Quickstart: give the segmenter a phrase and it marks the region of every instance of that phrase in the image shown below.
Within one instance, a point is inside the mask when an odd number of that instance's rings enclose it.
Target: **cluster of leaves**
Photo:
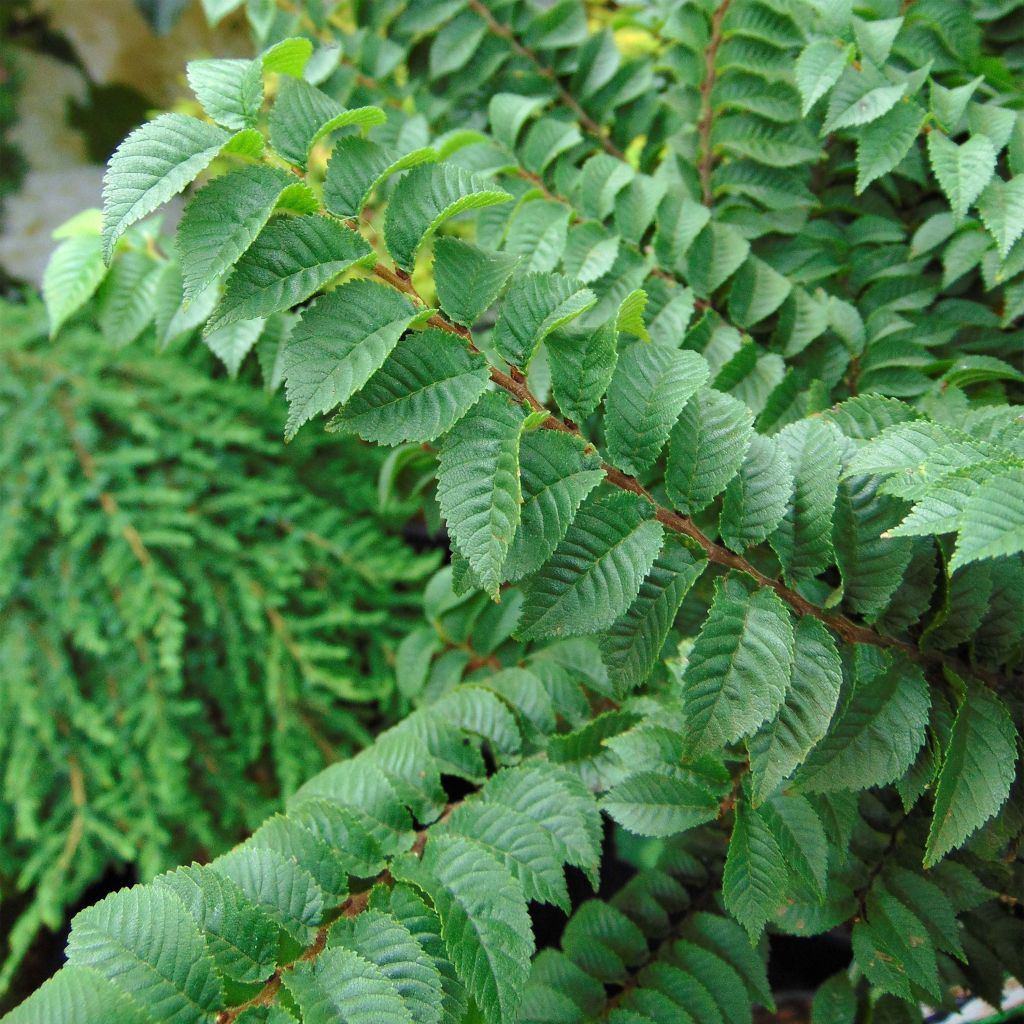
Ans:
[[[212,379],[206,353],[151,355],[119,350],[93,325],[110,314],[102,302],[64,329],[56,346],[47,345],[44,311],[37,303],[0,306],[0,425],[2,535],[0,562],[0,717],[11,726],[0,739],[0,875],[4,891],[6,944],[0,987],[6,988],[40,925],[61,929],[65,908],[114,865],[131,865],[145,878],[192,857],[219,853],[246,835],[317,769],[364,746],[379,722],[399,712],[390,662],[416,608],[418,592],[438,558],[413,554],[375,512],[374,454],[340,439],[311,438],[286,450],[275,440],[276,400],[252,388]]]
[[[399,687],[422,707],[362,756],[309,782],[282,821],[206,870],[232,881],[284,929],[261,984],[242,989],[218,960],[203,903],[131,891],[82,914],[66,970],[16,1013],[17,1024],[59,1012],[87,1024],[113,1011],[192,1021],[576,1020],[749,1022],[752,1002],[770,1003],[758,966],[766,927],[805,936],[852,926],[855,969],[821,989],[816,1015],[827,1022],[910,1020],[918,1000],[950,1006],[959,988],[998,998],[1005,973],[1020,973],[1020,666],[1024,653],[1024,424],[1019,410],[1024,211],[1018,201],[1024,137],[1013,52],[999,56],[1022,10],[1016,1],[849,5],[793,0],[660,4],[589,20],[582,3],[443,1],[355,5],[352,21],[317,5],[246,5],[263,53],[252,61],[194,61],[188,77],[205,117],[167,113],[132,133],[111,160],[91,267],[122,265],[125,232],[210,167],[213,178],[191,197],[176,237],[180,271],[166,308],[202,311],[207,342],[247,329],[260,336],[284,311],[302,307],[267,357],[288,396],[287,438],[322,413],[336,429],[421,457],[436,452],[436,500],[452,541],[452,566],[428,589],[428,622],[399,648]],[[617,895],[576,908],[560,944],[533,957],[528,901],[566,906],[563,864],[597,874],[596,807],[622,841],[642,836],[641,872]],[[169,975],[148,922],[166,912],[202,969]],[[368,813],[384,859],[348,866],[362,839],[319,822],[315,814]],[[432,937],[408,948],[393,927],[412,898]],[[425,955],[442,1002],[431,1005],[409,979]],[[483,736],[493,774],[457,761],[474,739]],[[75,1010],[92,970],[111,980],[93,1006]],[[443,1003],[451,977],[470,1002]],[[444,776],[479,788],[463,801]],[[699,903],[678,879],[701,875]],[[242,5],[207,0],[214,16]],[[571,829],[547,808],[580,816]]]

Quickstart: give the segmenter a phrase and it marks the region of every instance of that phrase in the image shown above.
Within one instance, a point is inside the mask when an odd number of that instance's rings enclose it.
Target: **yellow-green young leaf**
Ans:
[[[735,804],[735,818],[722,879],[722,895],[726,908],[744,927],[753,943],[757,941],[765,925],[785,896],[786,862],[764,813],[750,807],[746,800],[741,799]]]
[[[851,55],[851,48],[831,39],[818,39],[806,46],[797,59],[794,70],[795,81],[802,97],[802,106],[801,113],[805,116],[819,99],[826,94],[839,79]]]
[[[125,230],[180,192],[204,170],[232,138],[230,133],[221,128],[182,114],[167,113],[137,128],[120,145],[111,158],[104,178],[103,195],[103,236],[104,258],[109,261],[114,245]]]
[[[216,179],[196,193],[187,206],[177,232],[176,247],[183,275],[185,300],[190,301],[228,269],[242,256],[259,234],[275,209],[284,206],[295,212],[314,213],[318,208],[316,197],[310,189],[281,170],[257,165],[236,170]]]
[[[482,588],[495,596],[503,577],[502,570],[520,519],[522,499],[519,466],[519,450],[524,418],[522,410],[503,393],[489,391],[452,429],[442,443],[438,469],[438,501],[454,544],[468,561]]]
[[[718,582],[711,608],[692,649],[683,679],[683,691],[688,751],[693,756],[712,751],[749,734],[779,711],[788,690],[794,655],[794,633],[787,608],[770,588],[761,589],[752,595],[736,596]]]
[[[834,557],[832,542],[833,518],[841,461],[839,441],[831,426],[822,420],[809,418],[789,425],[776,435],[776,441],[788,459],[794,478],[794,494],[781,522],[770,536],[770,543],[778,556],[788,581],[816,575],[830,565]]]
[[[582,501],[605,476],[597,458],[584,455],[582,442],[565,433],[542,430],[525,433],[520,443],[520,467],[522,494],[521,519],[511,546],[504,572],[505,579],[516,581],[537,570],[548,558],[565,535]]]
[[[519,262],[519,258],[503,253],[488,251],[456,238],[444,237],[438,239],[434,247],[434,276],[439,302],[444,313],[455,322],[471,327],[494,302]]]
[[[86,234],[68,238],[58,246],[48,261],[42,280],[42,293],[49,320],[51,338],[55,336],[66,321],[86,303],[96,291],[107,272],[103,257],[103,245],[99,235]]]
[[[667,535],[660,552],[643,582],[637,597],[626,612],[616,620],[600,638],[601,653],[617,698],[624,697],[630,690],[646,681],[654,667],[682,601],[707,565],[706,559],[690,550],[680,538],[674,535]]]
[[[209,323],[206,331],[211,332],[236,321],[265,317],[276,311],[288,309],[305,300],[344,271],[357,264],[373,262],[374,256],[369,246],[360,235],[329,218],[318,216],[280,217],[267,224],[238,261],[225,286],[224,294]]]
[[[440,835],[429,839],[422,858],[404,857],[394,863],[391,873],[400,880],[410,882],[428,895],[441,920],[442,934],[448,956],[487,1024],[500,1024],[515,1019],[529,973],[534,944],[526,900],[521,887],[500,861],[475,841],[459,836]]]
[[[661,544],[662,529],[654,517],[654,506],[629,492],[613,492],[593,496],[584,503],[565,536],[547,562],[527,584],[525,605],[518,629],[521,638],[585,635],[605,629],[624,613],[637,595],[644,577],[653,563]]]
[[[762,541],[773,532],[781,521],[792,497],[793,478],[788,459],[774,438],[753,434],[739,471],[728,484],[723,497],[719,528],[722,539],[727,546],[737,552]]]
[[[301,425],[313,417],[345,402],[362,387],[383,364],[403,333],[419,315],[410,300],[398,291],[363,280],[347,283],[319,299],[307,309],[287,340],[282,358],[289,412],[285,438],[291,439]]]
[[[329,430],[352,431],[367,440],[394,446],[407,441],[423,442],[432,441],[449,429],[473,406],[489,382],[488,366],[482,356],[470,352],[463,341],[447,331],[428,329],[408,335],[391,352],[383,364],[328,425]]]
[[[552,387],[560,412],[575,422],[582,423],[595,411],[611,381],[618,358],[616,344],[617,336],[614,324],[609,322],[590,333],[580,335],[557,331],[550,334],[545,342],[552,379]]]
[[[744,403],[712,388],[701,388],[689,399],[671,432],[666,473],[666,488],[673,505],[682,512],[689,513],[700,511],[726,486],[740,468],[753,434],[753,414]]]
[[[100,972],[89,967],[69,965],[59,971],[4,1018],[5,1024],[90,1024],[105,1024],[116,1021],[120,1024],[149,1024],[154,1018],[139,1002],[133,999]]]
[[[826,733],[838,700],[842,681],[841,663],[832,637],[822,623],[812,617],[804,616],[798,620],[794,632],[794,657],[790,683],[784,702],[777,715],[747,741],[750,758],[752,799],[756,807],[764,802],[803,761],[813,747]]]
[[[527,273],[515,276],[504,298],[493,336],[494,345],[500,355],[510,364],[522,368],[527,367],[541,342],[552,332],[573,320],[595,304],[598,297],[589,289],[581,286],[580,282],[560,274]]]
[[[605,431],[611,461],[626,472],[634,475],[644,472],[656,461],[681,411],[691,397],[708,380],[708,365],[698,353],[668,346],[637,341],[627,347],[621,354],[609,387],[606,402]]]
[[[969,209],[990,182],[996,167],[996,153],[991,141],[985,135],[975,135],[962,144],[956,144],[940,131],[931,131],[928,136],[928,151],[932,169],[939,184],[949,201],[954,215],[958,220],[963,218]]]
[[[328,210],[341,217],[354,218],[360,214],[373,191],[392,175],[423,163],[430,163],[437,159],[436,151],[428,147],[419,148],[403,155],[361,136],[343,136],[335,145],[327,167],[324,183],[324,201]]]
[[[419,249],[445,221],[460,213],[510,201],[512,197],[508,192],[495,187],[484,178],[452,163],[442,163],[416,166],[401,179],[391,195],[385,217],[384,238],[388,251],[400,268],[412,273]]]
[[[1000,256],[1005,259],[1015,243],[1024,233],[1024,173],[1019,173],[1009,180],[995,179],[985,189],[978,200],[978,211],[985,226],[996,241]]]
[[[299,37],[292,37],[280,41],[265,50],[260,58],[264,71],[282,74],[300,79],[313,52],[313,45],[310,39]],[[225,0],[228,4],[239,6],[238,0]],[[203,0],[207,4],[218,0]]]
[[[934,811],[923,864],[929,868],[959,846],[1000,809],[1010,792],[1017,755],[1017,734],[1007,709],[998,696],[986,687],[971,685],[967,689],[957,715],[936,784]]]
[[[210,1016],[223,1007],[224,995],[221,981],[206,950],[201,932],[181,901],[170,890],[151,886],[138,886],[116,892],[79,913],[73,920],[67,950],[69,964],[95,969],[157,1019],[178,1024],[206,1024]]]
[[[381,968],[348,948],[339,947],[326,950],[311,960],[300,960],[284,975],[283,984],[301,1011],[304,1024],[414,1024],[414,1019],[403,1001],[396,984],[385,975]]]
[[[193,60],[186,65],[186,73],[189,85],[207,114],[226,129],[238,129],[255,126],[263,99],[262,67],[260,60],[232,59]]]
[[[893,782],[909,768],[925,740],[930,700],[927,682],[917,668],[901,660],[872,677],[858,680],[852,692],[839,707],[826,735],[809,754],[796,777],[796,783],[801,790],[813,792],[833,792],[839,790],[858,790]]]
[[[957,544],[948,566],[950,572],[972,562],[1017,554],[1024,549],[1024,468],[1011,466],[994,473],[968,495],[960,517]]]

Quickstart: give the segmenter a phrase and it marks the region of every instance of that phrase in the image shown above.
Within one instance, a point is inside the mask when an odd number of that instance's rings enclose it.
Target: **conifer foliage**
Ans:
[[[54,257],[70,281],[129,272],[125,231],[206,171],[177,232],[184,310],[203,302],[208,343],[298,309],[264,366],[284,383],[290,438],[327,424],[371,441],[436,451],[436,499],[451,538],[452,564],[426,590],[426,623],[401,644],[397,680],[418,709],[353,759],[330,766],[232,853],[111,896],[74,919],[66,967],[9,1018],[12,1024],[40,1021],[333,1022],[685,1021],[742,1024],[773,999],[765,977],[766,930],[806,936],[848,926],[855,964],[818,993],[816,1022],[911,1020],[919,1002],[951,1006],[957,987],[997,1000],[1005,974],[1020,974],[1020,669],[1024,631],[1024,472],[1019,317],[1024,305],[1024,131],[1012,38],[1019,3],[844,4],[796,0],[671,3],[591,13],[581,2],[440,2],[247,7],[262,53],[252,61],[197,61],[188,71],[201,111],[160,116],[128,137],[108,167],[102,232],[83,256]],[[638,873],[617,894],[569,905],[565,866],[600,881],[602,819]],[[530,903],[572,910],[558,945],[537,950]],[[214,15],[240,5],[206,0]]]

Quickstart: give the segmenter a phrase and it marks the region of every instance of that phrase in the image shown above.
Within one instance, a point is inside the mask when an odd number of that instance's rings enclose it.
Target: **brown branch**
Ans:
[[[722,23],[732,0],[721,0],[711,19],[711,32],[709,42],[705,52],[705,75],[700,88],[701,102],[701,111],[697,126],[700,143],[700,157],[698,168],[704,205],[710,207],[713,203],[711,178],[714,165],[714,158],[711,142],[713,119],[712,92],[716,79],[716,62],[718,51],[722,41]]]
[[[560,82],[554,71],[544,63],[536,53],[519,42],[513,29],[497,20],[481,0],[469,0],[469,8],[483,19],[492,33],[508,42],[510,49],[518,55],[530,61],[535,67],[539,75],[549,81],[556,89],[561,103],[572,111],[585,131],[595,139],[607,153],[621,160],[625,159],[623,152],[610,140],[600,126],[585,110],[572,94]]]
[[[331,926],[339,919],[356,917],[367,909],[371,891],[378,884],[393,884],[394,880],[389,870],[385,869],[372,880],[366,889],[349,896],[337,907],[326,915],[326,919],[318,930],[312,943],[295,959],[278,967],[254,996],[242,1003],[218,1012],[214,1024],[233,1024],[242,1013],[251,1008],[271,1004],[281,988],[283,976],[301,963],[315,960],[325,949]],[[431,829],[444,824],[463,800],[448,803],[441,815],[429,826],[417,832],[409,853],[417,857],[422,856]]]
[[[767,576],[747,560],[709,539],[691,519],[663,506],[634,478],[603,461],[602,465],[608,484],[638,495],[654,505],[657,520],[668,529],[689,537],[698,543],[712,563],[747,574],[761,586],[770,588],[798,614],[816,618],[848,643],[870,645],[901,652],[911,660],[925,666],[948,667],[960,675],[971,675],[997,686],[1001,677],[939,652],[923,651],[912,644],[880,633],[872,627],[856,623],[844,615],[831,613],[815,605],[781,581]],[[521,372],[513,366],[507,374],[493,366],[489,370],[491,380],[520,403],[535,411],[548,411],[530,390]],[[408,278],[378,264],[373,272],[424,305],[424,301]],[[585,443],[591,452],[597,449],[574,426],[550,411],[541,428],[572,434]],[[436,314],[429,323],[467,340],[472,351],[478,352],[470,331]]]

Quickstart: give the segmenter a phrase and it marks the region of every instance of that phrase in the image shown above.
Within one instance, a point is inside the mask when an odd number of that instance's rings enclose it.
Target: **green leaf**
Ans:
[[[852,67],[848,67],[831,95],[826,118],[822,128],[822,135],[844,128],[850,128],[866,124],[876,120],[892,109],[905,93],[907,87],[906,83],[890,84],[876,71],[870,74]]]
[[[826,980],[816,991],[812,1006],[811,1024],[856,1024],[857,1000],[853,985],[847,973],[843,971]]]
[[[750,245],[737,228],[730,224],[712,221],[701,230],[688,250],[686,260],[686,279],[698,297],[708,297],[729,279],[740,267],[749,255]]]
[[[409,273],[413,271],[419,249],[445,221],[463,212],[506,202],[513,198],[510,194],[489,184],[487,180],[451,163],[421,165],[415,167],[400,180],[389,201],[384,224],[384,238],[388,250],[398,266]]]
[[[465,10],[444,23],[432,41],[429,54],[429,74],[431,81],[456,72],[462,68],[471,60],[487,33],[487,23],[476,13],[470,10]]]
[[[224,998],[221,982],[207,953],[201,933],[182,903],[170,890],[151,886],[138,886],[116,892],[75,915],[66,951],[69,963],[81,967],[92,967],[161,1020],[177,1024],[206,1024],[210,1015],[222,1009]]]
[[[645,836],[667,837],[675,835],[717,818],[719,813],[719,799],[716,794],[689,778],[663,772],[646,770],[632,773],[623,781],[612,787],[601,801],[601,808],[630,832]]]
[[[158,888],[166,887],[175,894],[192,917],[202,933],[208,950],[221,976],[242,982],[260,983],[274,971],[278,949],[278,928],[263,912],[248,901],[240,888],[229,879],[209,868],[192,865],[158,876],[153,883]]]
[[[808,799],[799,795],[777,795],[764,805],[765,817],[782,853],[789,873],[817,899],[823,902],[826,893],[829,853],[829,844],[823,824]]]
[[[359,234],[324,216],[278,217],[266,225],[239,260],[226,283],[224,294],[211,319],[207,331],[213,331],[236,321],[268,316],[274,312],[288,309],[305,300],[344,271],[355,265],[374,261],[372,250]]]
[[[853,691],[840,706],[826,735],[807,757],[796,778],[800,790],[815,792],[833,792],[837,790],[857,790],[891,783],[904,774],[913,762],[925,739],[930,699],[927,683],[918,668],[899,662],[871,678],[859,680]]]
[[[1013,780],[1017,753],[1016,730],[1003,702],[988,688],[971,684],[960,705],[936,784],[934,814],[928,837],[924,860],[925,867],[930,867],[959,846],[1000,809],[1008,797]]]
[[[268,915],[296,941],[304,945],[312,942],[324,911],[324,893],[310,873],[291,857],[272,849],[244,844],[212,862],[211,868],[235,883],[241,888],[249,902],[260,908]]]
[[[783,567],[787,580],[798,580],[816,575],[832,563],[834,556],[832,543],[833,519],[841,461],[839,442],[831,426],[822,420],[809,418],[789,425],[776,435],[776,441],[788,459],[794,478],[794,495],[782,521],[769,539]]]
[[[752,943],[756,942],[765,925],[785,896],[784,880],[786,872],[786,862],[763,812],[753,809],[742,799],[737,802],[734,813],[735,817],[722,879],[722,895],[726,908],[745,928]]]
[[[661,544],[662,531],[654,516],[654,508],[646,501],[625,491],[592,496],[579,510],[571,526],[549,560],[527,584],[525,605],[517,632],[523,638],[588,634],[608,628],[628,607],[637,596],[644,577],[653,563]]]
[[[404,1003],[396,986],[377,965],[348,948],[331,948],[310,960],[298,960],[283,977],[283,984],[301,1011],[304,1024],[413,1024],[414,1019]]]
[[[371,906],[353,918],[342,918],[331,929],[328,942],[329,948],[345,947],[378,968],[382,976],[392,983],[414,1024],[441,1024],[444,995],[441,975],[434,963],[406,925],[389,913]]]
[[[787,297],[792,289],[792,285],[788,278],[774,270],[768,263],[750,255],[740,268],[730,289],[728,310],[731,319],[737,327],[748,328],[775,312]]]
[[[621,354],[609,387],[606,403],[605,432],[611,461],[626,472],[635,475],[644,472],[656,461],[681,411],[691,397],[708,379],[708,365],[698,353],[638,341],[627,347]]]
[[[275,209],[285,207],[295,212],[312,213],[318,208],[317,200],[310,189],[279,170],[258,165],[238,169],[216,179],[196,193],[185,209],[176,237],[176,248],[182,270],[185,301],[191,301],[238,261],[261,232]]]
[[[350,125],[366,128],[386,120],[383,111],[376,107],[363,107],[347,110],[326,94],[301,78],[287,76],[281,79],[279,91],[268,120],[271,145],[283,157],[301,168],[305,168],[312,148],[318,141],[334,131]]]
[[[876,887],[867,897],[865,919],[854,925],[853,946],[856,960],[872,984],[909,1002],[915,1002],[913,985],[921,988],[934,999],[941,992],[935,950],[924,924],[907,906],[880,887]]]
[[[98,318],[102,332],[108,343],[116,347],[124,347],[136,340],[153,319],[155,314],[155,298],[162,268],[147,255],[137,250],[123,253],[112,265],[97,293]]]
[[[578,335],[555,331],[545,341],[552,378],[552,388],[559,408],[563,415],[578,423],[583,422],[596,410],[610,383],[617,363],[616,332],[614,324],[608,322],[589,334]]]
[[[586,221],[573,227],[569,234],[562,257],[563,268],[567,274],[585,284],[598,280],[612,269],[619,251],[621,240],[618,236],[610,233],[595,221]]]
[[[723,542],[734,551],[739,552],[766,539],[780,523],[789,505],[793,490],[793,478],[788,459],[779,444],[772,438],[753,433],[739,471],[727,485],[723,497],[719,528]]]
[[[796,62],[794,71],[796,84],[802,99],[801,114],[806,116],[816,102],[830,90],[839,79],[851,55],[850,47],[841,45],[831,39],[817,39],[804,48]]]
[[[879,67],[885,64],[904,19],[900,16],[892,18],[866,21],[856,17],[853,21],[854,34],[860,54]]]
[[[743,402],[711,388],[701,388],[689,399],[671,432],[666,473],[666,488],[673,505],[682,512],[690,514],[701,510],[726,486],[739,469],[753,434],[753,415]]]
[[[707,560],[694,554],[679,537],[668,535],[649,572],[642,583],[637,597],[626,612],[612,624],[599,640],[603,660],[608,669],[615,696],[619,698],[646,681],[654,667],[683,599],[706,567]]]
[[[928,136],[928,149],[931,166],[939,185],[949,200],[954,215],[958,220],[962,219],[990,182],[996,168],[996,151],[987,136],[975,135],[959,146],[939,131],[932,131]]]
[[[114,245],[127,228],[153,211],[186,187],[205,169],[232,138],[229,132],[189,116],[168,112],[136,129],[120,144],[111,158],[104,178],[103,195],[103,257],[109,262]]]
[[[710,611],[691,650],[683,681],[688,751],[693,756],[709,752],[749,734],[778,712],[787,693],[794,657],[794,633],[787,608],[771,589],[762,589],[749,597],[732,596],[724,586],[717,585]]]
[[[1006,258],[1014,244],[1024,233],[1024,174],[1018,174],[1008,181],[997,178],[988,185],[978,199],[978,210],[985,227],[996,241],[1000,257]]]
[[[515,1019],[529,973],[534,944],[526,902],[521,888],[498,859],[477,843],[460,836],[439,835],[429,839],[421,861],[408,856],[396,861],[391,871],[397,879],[413,883],[429,896],[441,920],[444,941],[448,956],[488,1024],[496,1024]]]
[[[750,999],[774,1012],[775,1008],[763,953],[760,949],[752,948],[744,939],[743,932],[731,919],[707,912],[691,910],[686,916],[679,933],[682,939],[714,954],[735,970],[744,983]]]
[[[335,145],[327,167],[324,183],[324,202],[329,211],[341,217],[354,218],[359,215],[374,190],[394,173],[437,160],[437,153],[429,147],[416,149],[408,153],[401,155],[369,139],[354,135],[341,137]]]
[[[219,124],[228,129],[240,129],[255,126],[263,99],[262,63],[257,60],[231,59],[192,60],[185,66],[189,85],[207,114]]]
[[[397,884],[390,888],[376,887],[371,891],[370,907],[385,909],[408,930],[422,948],[440,976],[442,988],[442,1024],[461,1024],[466,1014],[468,1002],[466,992],[445,952],[441,923],[437,915],[413,889],[403,884]]]
[[[86,304],[96,291],[107,272],[103,256],[103,244],[100,236],[87,234],[69,238],[60,244],[49,259],[42,278],[42,293],[50,324],[50,338],[55,337],[65,322]]]
[[[607,983],[623,983],[626,979],[630,968],[639,965],[648,955],[648,948],[643,933],[626,915],[607,903],[595,899],[587,901],[578,907],[563,931],[562,948],[573,961],[591,976]]]
[[[593,306],[597,300],[593,292],[581,286],[580,282],[560,274],[527,273],[515,276],[504,298],[493,336],[493,343],[499,354],[510,364],[522,368],[527,367],[541,342],[553,331],[565,325]]]
[[[410,334],[398,343],[381,366],[329,424],[327,429],[353,431],[366,440],[393,446],[407,441],[422,442],[432,441],[448,430],[469,411],[486,388],[490,376],[483,356],[471,353],[463,341],[448,331],[428,329]]]
[[[511,545],[504,571],[504,577],[514,582],[537,570],[550,556],[565,535],[582,501],[604,477],[596,459],[584,455],[581,442],[570,435],[558,432],[542,430],[524,434],[520,443],[520,470],[522,493],[521,518]]]
[[[530,816],[555,838],[562,860],[584,871],[596,890],[602,837],[602,821],[593,797],[576,775],[556,765],[535,762],[500,772],[491,778],[481,793],[483,800]]]
[[[992,475],[969,494],[961,514],[956,548],[948,565],[949,572],[975,561],[1013,555],[1024,550],[1024,467],[1009,467]]]
[[[519,257],[486,250],[456,238],[442,237],[437,240],[434,249],[434,276],[439,302],[444,313],[456,322],[470,328],[494,302],[519,262]]]
[[[493,803],[473,801],[462,805],[455,810],[441,834],[461,835],[482,846],[503,863],[513,877],[517,879],[527,900],[552,904],[569,913],[569,900],[557,841],[538,821],[524,813]]]
[[[826,733],[838,700],[842,681],[841,663],[832,637],[822,623],[806,615],[798,620],[794,632],[794,658],[789,688],[779,714],[749,739],[752,798],[755,806],[760,805],[789,777]]]
[[[283,356],[283,370],[289,407],[286,439],[293,437],[300,426],[316,415],[345,402],[366,383],[395,347],[403,333],[417,317],[417,310],[409,299],[396,290],[361,280],[348,282],[318,300],[307,309],[287,340]]]
[[[925,113],[918,104],[911,101],[896,104],[890,111],[857,133],[857,171],[856,194],[861,194],[874,181],[893,171],[903,160],[918,137],[924,121]]]
[[[88,967],[68,965],[57,972],[4,1018],[5,1024],[77,1024],[106,1024],[115,1020],[120,1024],[149,1024],[153,1019],[150,1014],[98,971]]]

